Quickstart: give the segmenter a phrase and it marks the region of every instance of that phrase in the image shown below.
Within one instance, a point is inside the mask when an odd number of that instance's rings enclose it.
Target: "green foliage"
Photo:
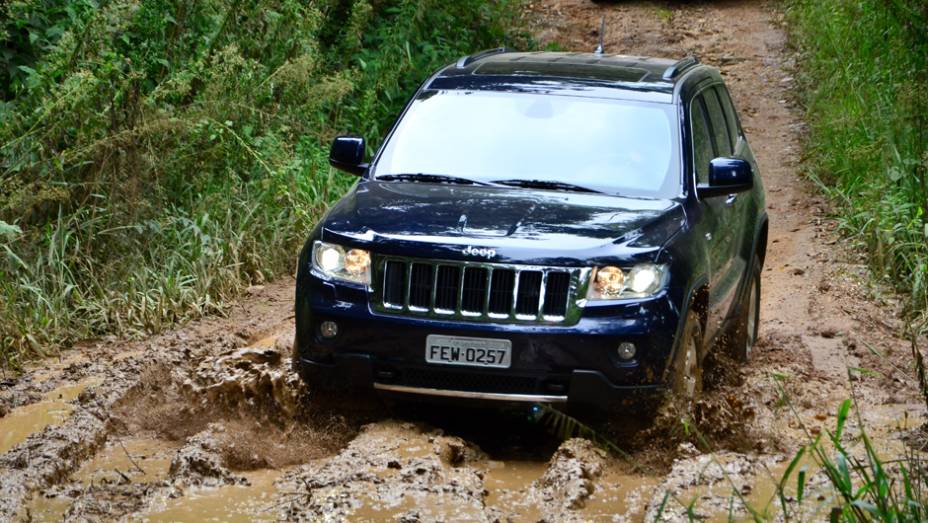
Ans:
[[[923,314],[928,308],[928,4],[919,0],[792,0],[787,11],[793,40],[800,52],[801,81],[809,128],[806,156],[810,172],[826,191],[841,202],[842,228],[867,246],[874,271],[911,296],[910,311]]]
[[[350,186],[349,177],[334,174],[327,165],[327,145],[334,135],[349,131],[364,134],[374,148],[414,88],[435,68],[475,49],[517,42],[518,0],[380,0],[206,0],[195,2],[177,0],[19,1],[1,7],[8,15],[3,25],[5,72],[0,87],[8,101],[0,104],[0,358],[13,365],[23,353],[36,353],[89,336],[154,332],[174,322],[221,310],[243,288],[292,270],[297,249],[325,206]]]
[[[0,40],[5,44],[0,51],[0,101],[11,99],[15,93],[22,90],[29,79],[34,77],[33,64],[46,52],[53,48],[75,20],[85,16],[88,11],[98,7],[98,2],[91,0],[14,0],[10,2],[0,2]]]
[[[928,480],[922,451],[906,447],[901,459],[887,462],[881,457],[865,429],[859,410],[855,409],[859,433],[853,438],[862,449],[855,451],[849,450],[847,442],[852,439],[844,432],[853,406],[851,400],[845,400],[838,409],[836,429],[814,437],[807,431],[810,442],[799,450],[782,476],[777,489],[785,520],[802,520],[803,498],[808,485],[805,467],[796,472],[796,495],[794,499],[786,495],[784,488],[804,454],[810,456],[835,494],[830,515],[830,521],[855,522],[862,521],[919,522],[928,519]]]
[[[856,400],[844,400],[837,409],[835,430],[813,430],[803,421],[784,386],[783,379],[774,377],[774,382],[792,420],[805,434],[806,444],[800,447],[780,473],[767,469],[768,477],[755,476],[753,489],[759,489],[767,479],[773,484],[774,496],[763,506],[753,506],[742,492],[742,488],[714,454],[709,455],[710,460],[720,471],[731,488],[728,521],[824,521],[827,512],[829,521],[850,523],[870,521],[897,522],[922,522],[928,520],[928,468],[925,461],[925,426],[912,430],[905,426],[896,428],[906,430],[905,443],[901,451],[893,449],[895,459],[887,460],[880,452],[869,435]],[[670,500],[685,510],[689,521],[704,519],[697,514],[699,495],[687,501],[667,490],[658,508],[655,520],[660,522]],[[747,513],[735,518],[735,506]],[[707,449],[708,444],[697,429],[697,436]],[[884,453],[893,447],[882,444]]]

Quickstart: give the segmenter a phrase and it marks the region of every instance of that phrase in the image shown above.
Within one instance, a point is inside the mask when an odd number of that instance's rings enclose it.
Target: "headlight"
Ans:
[[[320,241],[316,241],[313,245],[312,265],[315,270],[327,277],[337,280],[369,285],[371,280],[370,272],[371,260],[369,251],[358,249],[350,249],[346,251],[342,246]]]
[[[592,276],[587,295],[588,300],[601,300],[639,298],[650,296],[656,293],[663,287],[666,274],[666,265],[641,264],[624,271],[618,267],[610,266],[595,268]]]

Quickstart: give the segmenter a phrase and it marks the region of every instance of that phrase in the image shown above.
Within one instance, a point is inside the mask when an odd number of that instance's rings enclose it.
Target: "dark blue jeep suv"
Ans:
[[[747,360],[757,334],[761,272],[767,241],[767,218],[758,168],[720,73],[692,58],[673,60],[588,53],[519,53],[496,49],[462,58],[438,71],[417,90],[372,160],[365,164],[365,141],[359,137],[341,136],[332,143],[330,164],[361,178],[351,191],[329,210],[310,236],[300,256],[297,281],[294,366],[311,385],[323,389],[371,388],[403,396],[562,403],[579,406],[609,407],[661,392],[691,401],[701,392],[703,361],[712,350],[728,350],[736,359]]]

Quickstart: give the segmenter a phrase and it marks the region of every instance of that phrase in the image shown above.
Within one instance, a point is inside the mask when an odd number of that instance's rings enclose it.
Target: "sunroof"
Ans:
[[[638,82],[648,75],[648,71],[638,68],[610,66],[606,65],[557,62],[535,62],[523,60],[516,61],[490,61],[480,65],[473,74],[489,75],[542,76],[587,79],[622,82]]]

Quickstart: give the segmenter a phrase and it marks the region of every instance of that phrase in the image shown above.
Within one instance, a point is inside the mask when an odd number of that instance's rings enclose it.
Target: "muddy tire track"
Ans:
[[[292,282],[283,281],[268,287],[254,289],[252,298],[233,310],[227,318],[211,318],[160,336],[137,342],[110,340],[78,348],[63,354],[59,361],[37,362],[34,369],[17,378],[6,378],[0,391],[0,403],[10,406],[0,423],[33,424],[36,431],[20,442],[14,440],[0,457],[0,520],[30,517],[28,503],[31,495],[67,492],[70,477],[111,440],[141,432],[170,440],[200,432],[194,428],[215,419],[254,420],[255,425],[275,415],[292,416],[297,407],[283,391],[294,389],[280,357],[278,369],[254,368],[252,354],[262,355],[261,350],[235,352],[266,333],[287,329],[292,313]],[[71,493],[80,492],[67,514],[75,519],[93,513],[93,506],[109,498],[139,499],[137,485],[131,483],[107,493],[97,492],[88,496],[80,484],[72,485]],[[71,414],[59,424],[42,409],[42,395],[77,387],[82,390],[67,404]],[[111,518],[136,508],[136,504],[106,502]],[[37,406],[34,419],[14,419],[17,411]],[[226,366],[213,366],[225,355]],[[249,369],[255,370],[250,377],[241,375]],[[226,384],[235,377],[235,387]],[[228,362],[237,355],[242,361]]]

